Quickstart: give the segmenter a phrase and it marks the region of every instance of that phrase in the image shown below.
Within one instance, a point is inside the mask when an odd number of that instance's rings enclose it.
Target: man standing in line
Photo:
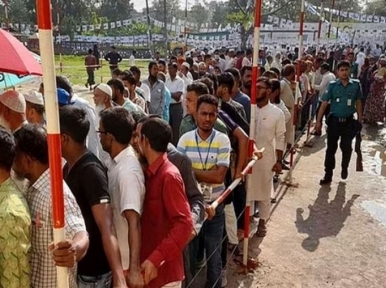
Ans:
[[[110,69],[111,73],[114,69],[118,68],[118,62],[119,64],[122,60],[122,58],[119,53],[116,52],[116,47],[112,45],[111,50],[105,57],[105,60],[109,62]]]
[[[0,286],[12,288],[26,287],[30,287],[30,274],[29,253],[31,246],[31,237],[30,233],[31,225],[31,219],[27,202],[15,183],[11,178],[11,169],[15,156],[15,141],[13,135],[1,127],[0,130],[0,222]]]
[[[150,102],[149,113],[158,115],[158,116],[162,117],[164,113],[165,97],[165,86],[164,82],[160,81],[157,76],[159,71],[157,62],[151,60],[148,66],[149,74],[148,79],[143,81],[150,89]]]
[[[321,185],[332,183],[333,172],[335,165],[335,154],[337,150],[339,138],[340,138],[340,147],[342,152],[341,175],[341,179],[347,179],[348,175],[348,168],[352,151],[353,132],[355,128],[354,114],[357,113],[357,121],[362,122],[362,93],[359,81],[350,78],[350,63],[347,61],[341,61],[337,66],[337,70],[338,80],[331,82],[322,98],[322,103],[320,107],[315,128],[316,132],[321,132],[322,120],[329,102],[330,104],[330,114],[327,120],[327,146],[325,160],[324,164],[325,168],[325,177],[319,181]]]
[[[53,237],[51,183],[48,159],[47,133],[43,126],[28,124],[19,129],[15,134],[16,146],[16,155],[13,168],[18,177],[28,179],[31,185],[26,193],[26,197],[30,210],[32,222],[32,248],[30,261],[31,269],[31,287],[40,288],[57,287],[57,275],[56,266],[71,268],[69,271],[69,288],[77,288],[77,284],[76,265],[86,254],[89,244],[89,240],[83,216],[74,196],[63,180],[63,185],[65,228],[65,240],[52,245]]]
[[[95,285],[102,288],[110,288],[111,284],[115,287],[126,287],[120,256],[119,248],[112,217],[108,185],[107,174],[103,165],[95,155],[88,150],[85,144],[90,124],[86,117],[85,113],[82,109],[72,106],[65,106],[60,109],[60,117],[61,145],[63,157],[67,162],[63,169],[63,175],[66,182],[74,195],[81,210],[86,223],[86,227],[89,234],[90,244],[88,251],[85,256],[78,264],[78,282],[79,288],[85,288],[91,285]],[[131,287],[134,287],[134,283],[129,282]]]
[[[142,280],[140,264],[141,238],[141,231],[140,218],[142,211],[143,201],[145,196],[144,175],[140,164],[130,143],[134,127],[134,122],[129,112],[125,109],[121,107],[115,107],[101,112],[101,117],[99,129],[100,141],[103,148],[106,152],[110,154],[111,159],[107,164],[108,171],[109,187],[113,211],[114,224],[116,228],[117,236],[120,250],[123,269],[127,272],[131,283],[135,283],[134,287],[141,287]]]
[[[183,116],[182,95],[185,89],[184,86],[184,82],[182,78],[177,75],[178,67],[176,63],[169,63],[168,67],[169,77],[167,77],[165,85],[171,93],[171,99],[169,113],[170,117],[169,118],[169,124],[171,125],[173,134],[172,141],[173,145],[177,145],[178,141],[179,129]]]
[[[351,79],[357,79],[359,74],[358,64],[355,61],[355,56],[353,51],[351,51],[347,53],[347,60],[350,64],[350,75],[349,75]]]
[[[213,129],[217,117],[218,105],[218,99],[214,96],[206,94],[199,97],[197,105],[197,122],[198,128],[183,135],[180,139],[178,145],[178,150],[188,156],[192,161],[192,166],[196,177],[201,186],[206,204],[209,205],[219,197],[225,188],[224,182],[230,163],[230,156],[231,148],[228,136]],[[217,281],[221,278],[222,270],[221,247],[225,223],[224,204],[220,204],[217,208],[213,219],[205,221],[200,233],[204,240],[205,251],[207,256],[212,255],[207,262],[207,279],[205,287],[213,287],[217,288],[221,287],[221,281]],[[198,255],[191,255],[192,258]]]
[[[5,128],[13,133],[21,128],[25,124],[27,123],[25,114],[26,108],[26,102],[24,96],[16,90],[9,90],[4,92],[4,93],[0,95],[0,127]]]
[[[235,81],[233,75],[230,73],[222,73],[217,77],[218,83],[218,87],[216,93],[218,97],[222,100],[222,102],[226,103],[234,107],[242,118],[246,121],[248,121],[243,105],[233,100],[231,96],[234,88],[234,85]]]
[[[167,122],[158,118],[151,118],[143,122],[139,137],[139,148],[142,155],[146,158],[148,165],[146,172],[146,194],[143,212],[141,219],[143,245],[141,251],[142,269],[144,272],[145,284],[150,288],[166,287],[179,288],[184,277],[183,250],[192,235],[193,227],[191,213],[184,189],[183,180],[178,170],[167,158],[167,149],[168,145],[171,140],[171,129]]]
[[[85,85],[88,89],[88,86],[91,92],[93,90],[92,85],[95,85],[94,72],[97,66],[97,60],[95,56],[93,54],[93,50],[91,49],[88,50],[88,54],[85,58],[85,64],[88,77],[87,81]]]
[[[44,115],[45,111],[43,95],[39,92],[33,90],[24,95],[24,97],[26,101],[26,118],[28,122],[32,124],[33,123],[43,125],[45,124],[45,119]]]
[[[269,96],[271,92],[271,84],[268,78],[264,77],[260,77],[257,82],[257,91],[256,126],[253,132],[256,145],[258,149],[265,148],[264,157],[256,163],[252,171],[252,185],[253,189],[250,194],[250,198],[246,201],[258,201],[258,206],[260,218],[256,235],[259,237],[265,237],[267,231],[266,222],[270,215],[270,210],[271,198],[273,191],[273,183],[272,179],[275,174],[280,174],[282,170],[282,159],[285,148],[285,117],[283,112],[277,107],[270,103]]]
[[[107,84],[111,89],[112,93],[112,100],[113,100],[115,104],[124,108],[130,112],[134,111],[138,111],[140,108],[128,98],[125,98],[124,95],[125,87],[123,81],[122,81],[118,79],[112,79],[107,82]],[[102,84],[99,85],[106,85],[106,84]]]
[[[234,84],[232,92],[232,99],[243,106],[244,110],[246,114],[246,119],[249,124],[250,120],[251,106],[250,102],[250,98],[240,90],[240,85],[241,87],[240,81],[240,77],[241,79],[240,73],[237,69],[233,68],[230,68],[225,71],[226,73],[230,73],[233,75],[234,79]]]
[[[248,96],[250,97],[251,95],[251,85],[252,67],[250,66],[245,66],[240,70],[241,80],[241,92],[242,92]]]
[[[334,74],[330,72],[330,69],[329,64],[325,63],[321,65],[320,69],[323,76],[322,81],[319,85],[315,85],[315,89],[319,92],[318,102],[318,106],[316,111],[316,115],[318,115],[318,113],[322,104],[322,98],[326,91],[331,81],[334,81],[336,78]],[[324,115],[327,118],[330,112],[329,105],[327,105]],[[316,136],[321,136],[321,131],[317,132],[315,130],[312,134]]]
[[[133,75],[136,81],[136,86],[141,89],[143,90],[144,98],[146,102],[146,107],[148,110],[150,103],[150,89],[148,85],[144,84],[141,80],[141,71],[138,67],[134,66],[132,66],[131,68],[130,66],[130,71]]]

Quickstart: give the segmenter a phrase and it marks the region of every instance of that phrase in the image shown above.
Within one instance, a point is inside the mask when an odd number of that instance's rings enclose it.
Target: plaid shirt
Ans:
[[[31,262],[31,286],[35,288],[53,288],[57,287],[57,282],[56,267],[52,257],[52,253],[47,248],[53,241],[52,209],[50,177],[48,168],[29,189],[26,196],[31,213],[32,223],[32,250],[30,264]],[[85,223],[82,216],[80,209],[74,197],[66,183],[63,180],[65,219],[65,235],[66,239],[73,239],[76,233],[82,231],[86,231]],[[69,282],[71,288],[77,287],[76,280],[76,266],[72,269],[69,269]]]

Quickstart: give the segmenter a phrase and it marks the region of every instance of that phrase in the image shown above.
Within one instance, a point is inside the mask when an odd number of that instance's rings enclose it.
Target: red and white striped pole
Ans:
[[[316,54],[317,56],[320,50],[321,35],[322,25],[324,17],[323,18],[324,10],[324,0],[322,0],[321,3],[320,10],[320,14],[318,28],[317,41]]]
[[[250,131],[249,136],[248,151],[249,159],[252,159],[253,155],[254,145],[255,124],[256,116],[256,100],[258,91],[256,85],[259,74],[258,65],[260,45],[260,30],[261,22],[262,0],[255,0],[254,26],[253,47],[253,58],[251,86],[251,110]],[[244,214],[244,231],[243,254],[243,263],[244,267],[247,267],[248,261],[248,248],[249,244],[250,224],[250,208],[251,206],[250,195],[252,188],[253,190],[251,178],[252,169],[250,169],[247,177],[246,202],[246,206]]]
[[[53,234],[55,243],[65,240],[64,204],[63,191],[63,184],[60,129],[59,120],[58,105],[56,93],[56,80],[54,54],[52,25],[51,0],[37,0],[37,10],[39,33],[39,39],[43,77],[43,81],[45,93],[45,107],[47,119],[47,137],[49,153],[49,160],[52,200]],[[69,288],[68,269],[64,267],[57,267],[57,288]]]

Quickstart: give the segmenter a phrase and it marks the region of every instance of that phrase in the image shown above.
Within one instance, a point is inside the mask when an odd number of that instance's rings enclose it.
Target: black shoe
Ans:
[[[341,178],[344,180],[347,179],[348,175],[348,171],[347,168],[342,168],[341,174]]]
[[[288,165],[282,164],[282,170],[290,170],[290,167],[286,166]]]
[[[324,185],[329,184],[332,182],[332,177],[327,177],[325,176],[324,178],[320,180],[320,185]]]

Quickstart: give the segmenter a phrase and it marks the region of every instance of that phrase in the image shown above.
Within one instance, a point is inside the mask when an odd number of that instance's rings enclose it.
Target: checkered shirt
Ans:
[[[52,253],[48,249],[49,244],[53,243],[52,207],[51,190],[49,170],[47,169],[29,189],[26,196],[31,214],[32,224],[32,250],[30,263],[31,265],[31,286],[35,288],[57,288],[57,278],[56,267],[52,257]],[[80,209],[75,198],[66,183],[63,180],[65,219],[65,235],[66,239],[73,239],[76,233],[82,231],[86,231],[85,223]],[[69,269],[69,278],[70,288],[76,288],[76,266],[72,269]]]

